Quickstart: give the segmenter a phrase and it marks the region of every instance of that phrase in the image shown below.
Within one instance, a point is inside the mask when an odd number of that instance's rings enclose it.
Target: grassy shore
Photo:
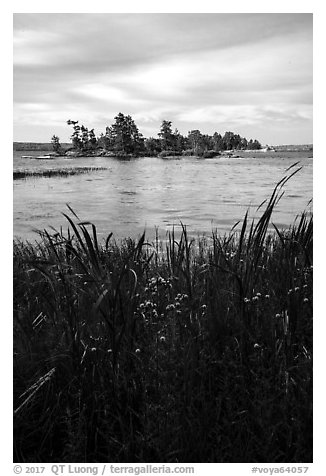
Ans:
[[[139,240],[127,239],[117,245],[110,234],[104,243],[98,243],[95,227],[70,213],[66,215],[70,231],[49,234],[45,231],[36,245],[15,241],[14,250],[14,462],[312,462],[312,217],[305,213],[291,228],[270,234],[266,230],[289,174],[277,185],[260,218],[256,223],[249,223],[245,215],[240,233],[220,236],[213,232],[210,238],[190,240],[185,227],[178,240],[171,231],[166,242],[147,243],[144,234]]]

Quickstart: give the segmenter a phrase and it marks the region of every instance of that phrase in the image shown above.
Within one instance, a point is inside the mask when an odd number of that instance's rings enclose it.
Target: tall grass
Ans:
[[[31,178],[46,177],[55,177],[53,176],[65,177],[73,175],[77,175],[90,172],[108,170],[104,167],[71,167],[69,168],[50,169],[42,170],[29,170],[13,171],[13,179],[15,180],[28,178],[33,177]]]
[[[65,217],[69,224],[68,232],[42,233],[37,244],[14,242],[14,461],[22,462],[312,462],[312,217],[304,212],[290,229],[266,233],[273,211],[292,172],[276,185],[259,221],[249,223],[246,214],[239,234],[234,230],[222,237],[213,231],[211,239],[192,240],[184,225],[179,239],[172,230],[166,242],[148,243],[144,234],[137,240],[127,239],[117,245],[110,234],[104,243],[98,243],[95,225],[80,220],[71,208]]]

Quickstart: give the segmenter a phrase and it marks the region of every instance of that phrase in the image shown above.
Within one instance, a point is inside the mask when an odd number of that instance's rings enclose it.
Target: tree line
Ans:
[[[240,135],[230,131],[225,132],[223,136],[215,131],[213,135],[203,134],[198,129],[189,131],[187,136],[183,136],[176,128],[173,130],[171,121],[163,120],[157,138],[154,137],[144,138],[131,116],[120,113],[114,118],[115,122],[110,126],[106,127],[105,133],[101,133],[99,137],[95,136],[94,129],[89,129],[77,121],[68,120],[67,124],[73,126],[73,132],[71,136],[72,145],[75,150],[82,153],[94,151],[100,149],[118,156],[132,155],[135,156],[153,156],[162,155],[166,156],[181,155],[191,155],[207,157],[217,155],[222,151],[233,150],[256,150],[261,149],[261,144],[256,140],[248,140]],[[54,151],[60,153],[61,149],[59,138],[55,135],[51,139]]]

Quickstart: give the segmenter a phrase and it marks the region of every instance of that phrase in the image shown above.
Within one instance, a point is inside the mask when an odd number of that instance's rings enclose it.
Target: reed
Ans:
[[[53,177],[64,177],[97,171],[108,170],[104,167],[73,167],[69,168],[50,169],[42,170],[37,170],[13,171],[13,179],[15,180],[28,178]]]
[[[98,243],[95,225],[80,220],[71,208],[65,215],[69,225],[68,233],[43,231],[37,244],[14,241],[14,461],[22,462],[312,462],[312,215],[304,212],[290,229],[267,233],[273,210],[291,173],[276,186],[259,220],[249,224],[246,214],[239,234],[233,231],[222,237],[213,232],[211,239],[191,240],[184,225],[180,238],[172,230],[164,244],[160,242],[148,243],[144,234],[137,240],[127,239],[117,244],[110,233],[104,243]]]

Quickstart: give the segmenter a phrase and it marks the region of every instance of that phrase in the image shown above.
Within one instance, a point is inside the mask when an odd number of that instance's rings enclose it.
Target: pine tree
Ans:
[[[62,148],[61,146],[59,137],[55,135],[53,135],[51,141],[53,149],[53,151],[59,154],[62,152]]]

